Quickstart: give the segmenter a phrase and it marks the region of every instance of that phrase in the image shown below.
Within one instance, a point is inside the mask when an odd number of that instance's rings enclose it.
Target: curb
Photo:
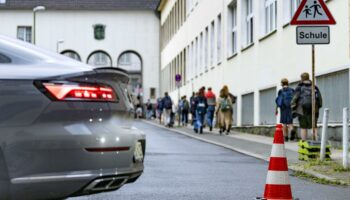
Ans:
[[[303,169],[299,167],[293,166],[289,166],[289,169],[295,172],[301,172],[307,174],[316,178],[323,179],[330,182],[334,184],[336,184],[340,183],[340,184],[345,186],[349,186],[350,184],[341,180],[339,180],[335,178],[324,175],[311,170]]]
[[[216,142],[206,139],[193,135],[187,133],[173,128],[174,129],[168,128],[166,127],[150,121],[145,120],[141,120],[144,122],[150,125],[154,126],[183,135],[192,138],[211,144],[225,148],[239,153],[259,159],[264,161],[269,162],[269,158],[267,158],[261,155],[249,152],[248,151],[237,148],[218,142]],[[288,166],[289,170],[293,172],[300,172],[313,176],[317,178],[324,179],[330,182],[336,183],[340,183],[344,185],[349,185],[348,183],[336,179],[310,170],[306,170],[293,166]]]

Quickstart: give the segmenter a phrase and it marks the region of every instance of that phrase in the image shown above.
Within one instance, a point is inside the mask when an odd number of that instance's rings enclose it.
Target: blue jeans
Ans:
[[[187,124],[188,122],[188,111],[186,112],[187,111],[182,111],[181,113],[182,117],[181,115],[182,122],[183,124]]]
[[[194,125],[194,129],[198,130],[203,127],[205,117],[205,113],[200,114],[200,112],[199,114],[197,110],[196,115],[196,123]]]
[[[209,127],[213,127],[213,122],[215,110],[215,106],[208,106],[206,116],[206,120],[207,124]]]
[[[151,119],[153,115],[153,110],[147,110],[147,114],[146,118],[149,119]]]

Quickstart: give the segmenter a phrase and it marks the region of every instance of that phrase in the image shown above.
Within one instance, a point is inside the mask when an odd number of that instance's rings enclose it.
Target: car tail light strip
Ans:
[[[69,84],[53,83],[43,83],[43,85],[48,92],[52,95],[58,100],[65,101],[65,100],[70,101],[85,101],[83,100],[92,101],[109,101],[111,102],[116,101],[116,96],[112,88],[105,86],[93,85],[95,86],[88,86],[80,85],[72,83],[73,84],[67,83]]]

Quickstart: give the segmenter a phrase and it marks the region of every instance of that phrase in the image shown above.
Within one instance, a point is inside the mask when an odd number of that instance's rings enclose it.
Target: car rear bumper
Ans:
[[[17,128],[0,128],[4,137],[0,138],[0,199],[55,199],[64,198],[72,195],[76,196],[117,189],[126,183],[134,182],[141,174],[144,168],[142,160],[135,159],[135,155],[137,143],[141,143],[143,154],[145,156],[145,136],[138,130],[134,128],[122,127],[110,119],[97,123],[75,123],[67,124],[55,123],[44,126],[41,124]],[[91,187],[94,181],[98,182],[98,187],[106,183],[106,188],[95,189],[95,186]],[[106,182],[103,183],[103,179],[111,179],[110,185]]]
[[[10,185],[11,191],[11,199],[59,199],[68,197],[85,195],[108,191],[117,190],[125,184],[136,181],[136,179],[140,177],[143,172],[143,163],[136,163],[132,168],[124,169],[115,169],[101,170],[77,172],[52,174],[43,174],[34,176],[13,178]]]

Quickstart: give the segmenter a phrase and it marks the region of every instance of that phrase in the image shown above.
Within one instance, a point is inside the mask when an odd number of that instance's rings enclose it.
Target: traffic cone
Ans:
[[[290,183],[288,171],[288,167],[285,149],[284,142],[284,138],[281,124],[276,125],[276,130],[273,143],[269,166],[266,183],[265,187],[264,198],[259,199],[274,200],[293,200]],[[258,199],[260,198],[255,198]]]

